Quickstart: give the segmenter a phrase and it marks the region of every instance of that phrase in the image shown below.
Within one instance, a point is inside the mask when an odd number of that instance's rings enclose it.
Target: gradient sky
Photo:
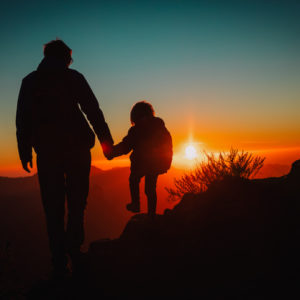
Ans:
[[[0,156],[0,174],[18,165],[18,159],[15,132],[15,114],[18,94],[22,78],[35,69],[42,58],[43,44],[58,37],[64,40],[73,50],[74,63],[70,66],[84,74],[98,99],[115,140],[119,141],[127,132],[130,125],[129,114],[132,104],[144,98],[152,103],[158,115],[164,119],[174,138],[175,149],[179,149],[190,136],[207,150],[225,150],[232,146],[249,150],[262,151],[287,149],[300,157],[300,1],[175,1],[80,1],[47,1],[9,1],[1,5],[0,16],[1,45],[0,52],[0,137],[1,141]],[[93,160],[104,159],[98,145],[93,151]]]

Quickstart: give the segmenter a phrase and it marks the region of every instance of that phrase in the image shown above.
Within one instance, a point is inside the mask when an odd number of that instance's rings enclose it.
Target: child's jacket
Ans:
[[[123,138],[122,142],[115,146],[113,152],[114,156],[117,156],[128,153],[133,150],[130,156],[131,164],[131,171],[136,172],[142,175],[154,173],[160,174],[166,172],[170,168],[173,154],[172,149],[172,139],[170,134],[165,125],[163,120],[157,117],[150,117],[143,119],[129,129],[127,136]]]

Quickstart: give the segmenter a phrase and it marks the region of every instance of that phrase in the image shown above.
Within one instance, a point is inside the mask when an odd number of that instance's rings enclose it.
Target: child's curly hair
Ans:
[[[144,117],[153,117],[155,114],[154,110],[151,104],[145,101],[139,101],[141,102],[137,102],[133,107],[130,114],[130,119],[132,124],[136,124],[137,121]]]

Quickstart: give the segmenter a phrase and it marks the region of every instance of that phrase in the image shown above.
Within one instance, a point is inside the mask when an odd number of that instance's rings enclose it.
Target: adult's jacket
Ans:
[[[27,161],[32,158],[32,146],[37,154],[42,152],[50,153],[59,153],[62,151],[72,151],[72,148],[93,148],[95,141],[95,132],[102,145],[104,152],[113,144],[113,140],[106,122],[97,100],[87,82],[82,74],[72,69],[67,68],[63,63],[55,59],[44,58],[40,64],[37,70],[31,73],[23,79],[18,100],[16,119],[17,135],[18,147],[20,159]],[[93,132],[84,115],[84,113],[95,131]]]

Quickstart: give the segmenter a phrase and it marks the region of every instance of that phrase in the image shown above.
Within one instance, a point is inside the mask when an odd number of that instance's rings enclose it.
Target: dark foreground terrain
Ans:
[[[76,278],[68,279],[63,282],[40,282],[27,293],[28,298],[53,299],[87,299],[116,297],[121,299],[168,298],[179,297],[183,299],[193,298],[212,299],[272,299],[276,297],[283,299],[300,298],[300,261],[299,257],[300,209],[299,185],[300,177],[300,160],[293,164],[290,174],[282,177],[253,180],[245,180],[237,178],[227,178],[210,186],[206,192],[196,195],[185,195],[177,206],[152,220],[143,214],[137,215],[130,219],[120,237],[113,240],[101,240],[91,243],[87,256],[87,269]]]
[[[17,295],[22,295],[34,284],[42,278],[47,278],[51,271],[50,254],[44,214],[37,175],[14,178],[0,177],[0,299],[15,299]],[[114,239],[119,237],[133,214],[126,210],[126,205],[130,200],[128,179],[130,172],[130,168],[117,168],[104,171],[92,166],[90,177],[90,188],[87,207],[85,213],[85,242],[82,249],[86,252],[91,242],[99,239],[108,238]],[[173,169],[166,174],[162,175],[158,182],[157,188],[159,199],[158,213],[163,213],[166,208],[172,208],[175,204],[168,201],[165,186],[171,186],[174,177],[180,176],[181,170]],[[142,196],[142,212],[146,209],[146,199]],[[143,188],[143,182],[140,187]]]

